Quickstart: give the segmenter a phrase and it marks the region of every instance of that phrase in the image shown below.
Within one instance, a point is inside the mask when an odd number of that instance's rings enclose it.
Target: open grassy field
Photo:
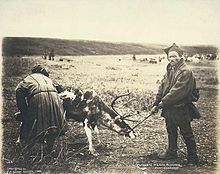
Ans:
[[[3,75],[2,79],[3,91],[3,108],[2,121],[4,129],[3,132],[4,137],[2,150],[3,154],[2,163],[5,171],[11,169],[24,167],[26,171],[60,173],[158,173],[192,173],[199,174],[216,173],[217,155],[217,148],[216,144],[217,138],[217,98],[218,92],[217,87],[218,81],[217,76],[216,61],[209,61],[193,63],[190,64],[198,81],[198,85],[200,89],[200,98],[197,105],[202,115],[202,119],[191,122],[193,127],[198,149],[198,153],[201,163],[199,167],[190,167],[185,165],[185,156],[180,152],[178,161],[170,161],[164,162],[157,159],[157,153],[164,151],[167,145],[167,138],[164,120],[159,114],[151,117],[138,127],[135,130],[137,138],[133,140],[122,137],[114,132],[100,127],[100,134],[103,144],[94,146],[100,156],[92,156],[87,153],[87,140],[82,126],[76,122],[69,122],[70,129],[65,136],[56,141],[55,148],[57,154],[54,159],[46,159],[40,163],[33,161],[34,150],[25,158],[20,154],[21,149],[14,144],[19,134],[19,123],[14,120],[13,115],[17,111],[15,99],[15,87],[23,78],[29,74],[32,67],[37,64],[43,64],[49,70],[51,79],[56,83],[82,89],[93,88],[109,106],[111,102],[117,95],[130,91],[132,96],[138,99],[137,103],[132,106],[136,111],[140,111],[141,115],[136,115],[134,119],[138,121],[142,120],[147,115],[157,90],[158,83],[162,78],[166,68],[166,60],[156,64],[150,64],[147,62],[140,62],[138,55],[136,61],[133,61],[131,55],[114,56],[83,56],[55,57],[55,61],[44,60],[39,56],[25,57],[21,58],[13,57],[3,57]],[[179,146],[182,151],[185,151],[184,143],[179,138]],[[130,126],[134,126],[137,122],[128,122]],[[121,113],[126,112],[126,108],[120,108]]]

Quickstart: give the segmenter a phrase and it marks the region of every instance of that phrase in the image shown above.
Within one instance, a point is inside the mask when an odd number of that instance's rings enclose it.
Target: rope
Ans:
[[[134,126],[133,126],[132,130],[133,130],[146,120],[153,115],[155,114],[153,113],[151,113],[141,121]]]

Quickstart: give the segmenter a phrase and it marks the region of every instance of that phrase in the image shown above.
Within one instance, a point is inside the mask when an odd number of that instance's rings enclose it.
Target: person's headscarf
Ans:
[[[49,77],[49,73],[47,71],[43,66],[39,65],[35,66],[32,70],[32,73],[40,73],[48,77]]]
[[[183,54],[183,50],[181,50],[174,42],[173,45],[167,48],[163,49],[166,54],[168,55],[170,51],[174,51],[178,53],[181,58]]]

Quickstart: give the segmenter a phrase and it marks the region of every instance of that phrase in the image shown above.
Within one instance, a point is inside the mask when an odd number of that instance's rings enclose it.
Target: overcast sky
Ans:
[[[97,40],[102,41],[127,42],[150,43],[155,43],[170,44],[174,42],[181,44],[220,44],[220,0],[58,0],[9,0],[0,0],[0,26],[1,36],[15,36],[48,37],[70,39]]]

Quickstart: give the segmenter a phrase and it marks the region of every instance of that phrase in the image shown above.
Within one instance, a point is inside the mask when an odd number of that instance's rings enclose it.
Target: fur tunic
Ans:
[[[184,107],[186,111],[185,114],[186,114],[185,118],[191,120],[194,118],[200,117],[200,114],[195,112],[194,107],[195,107],[192,102],[192,90],[196,88],[196,84],[194,76],[191,70],[188,68],[183,60],[182,60],[175,66],[177,67],[171,67],[169,63],[167,67],[167,72],[164,77],[160,86],[159,87],[158,91],[154,105],[158,105],[160,101],[162,101],[164,105],[162,113],[162,116],[167,117],[172,109],[179,110],[176,108]]]
[[[21,81],[16,88],[16,93],[17,105],[23,116],[23,137],[21,138],[26,139],[33,138],[43,133],[50,134],[54,134],[58,135],[63,130],[65,122],[63,106],[51,79],[39,73],[35,73],[28,76],[22,81]]]

